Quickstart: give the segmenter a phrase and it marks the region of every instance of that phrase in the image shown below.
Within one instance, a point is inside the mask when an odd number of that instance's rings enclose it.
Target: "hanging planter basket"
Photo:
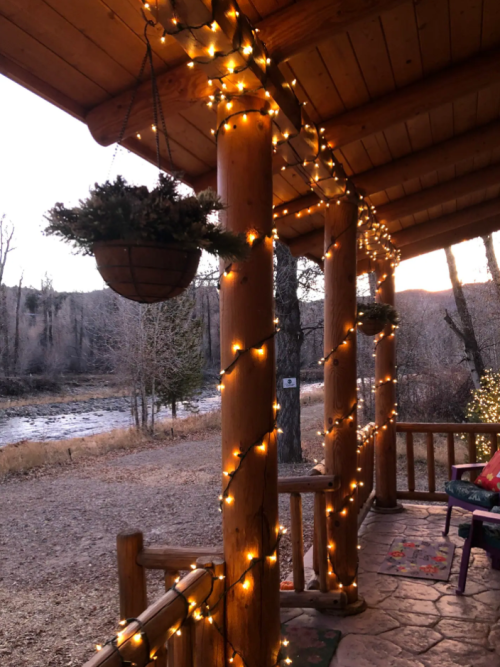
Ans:
[[[378,334],[383,330],[386,325],[386,322],[382,320],[370,319],[361,322],[358,327],[361,332],[367,336],[374,336]]]
[[[399,322],[399,317],[395,308],[389,304],[381,303],[358,303],[357,309],[358,311],[358,329],[367,336],[374,336],[382,332],[387,325],[397,325]]]
[[[178,244],[163,244],[115,240],[93,243],[92,250],[95,257],[98,270],[106,284],[114,291],[125,298],[142,303],[155,303],[164,301],[179,295],[190,285],[196,274],[201,254],[201,250],[187,250]]]
[[[227,262],[237,262],[247,258],[250,247],[244,235],[233,234],[210,220],[210,216],[224,207],[215,192],[207,190],[196,195],[182,196],[178,193],[176,178],[161,173],[157,187],[149,191],[145,186],[131,186],[120,176],[113,182],[96,185],[90,192],[90,196],[78,206],[70,209],[59,203],[49,211],[47,217],[49,224],[44,233],[57,236],[70,243],[83,254],[94,254],[100,274],[110,288],[125,298],[142,303],[157,303],[180,295],[194,279],[203,249]]]
[[[228,263],[242,261],[248,257],[250,247],[244,235],[231,233],[213,221],[213,214],[225,208],[216,193],[209,189],[197,194],[183,196],[178,189],[180,182],[174,168],[171,150],[156,80],[151,46],[147,33],[151,22],[145,19],[144,35],[146,50],[137,80],[137,86],[124,117],[117,148],[126,135],[127,124],[142,77],[145,65],[149,61],[153,94],[153,115],[155,122],[155,137],[159,176],[157,186],[150,190],[144,186],[129,185],[123,177],[118,176],[115,181],[95,185],[88,198],[79,202],[79,206],[68,208],[59,202],[45,215],[49,223],[44,233],[61,238],[83,254],[95,256],[98,270],[108,286],[122,297],[141,303],[157,303],[178,296],[190,285],[196,274],[202,249]],[[160,135],[165,141],[172,175],[161,173]]]

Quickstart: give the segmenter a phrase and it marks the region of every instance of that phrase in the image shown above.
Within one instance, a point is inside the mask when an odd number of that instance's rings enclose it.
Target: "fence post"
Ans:
[[[225,618],[225,563],[223,559],[202,557],[197,560],[197,567],[209,569],[214,578],[212,591],[206,602],[211,616],[197,621],[194,630],[194,667],[226,667]],[[230,660],[234,656],[230,654],[226,657]]]
[[[138,554],[143,550],[143,533],[139,531],[126,531],[117,535],[117,553],[119,588],[120,619],[134,618],[140,615],[147,607],[147,598],[145,570],[137,561]]]

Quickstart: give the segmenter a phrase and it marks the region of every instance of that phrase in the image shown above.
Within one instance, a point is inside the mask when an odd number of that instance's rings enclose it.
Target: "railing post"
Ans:
[[[131,531],[118,534],[117,539],[117,552],[118,570],[120,615],[120,619],[134,618],[139,616],[147,607],[147,599],[145,569],[137,561],[137,557],[143,548],[143,534],[139,531]]]
[[[319,577],[319,581],[320,591],[326,593],[329,587],[328,576],[329,569],[328,558],[328,548],[327,525],[325,493],[321,491],[315,493],[314,515],[316,530],[316,541]]]
[[[477,463],[476,435],[475,433],[472,432],[468,434],[468,443],[469,463]],[[470,481],[473,482],[475,481],[478,475],[478,471],[470,471]]]
[[[397,460],[395,423],[396,419],[396,366],[395,325],[388,324],[380,335],[377,344],[375,370],[375,419],[377,430],[375,439],[376,447],[376,508],[386,511],[401,511],[402,507],[397,502]],[[390,258],[376,261],[377,292],[376,297],[378,303],[386,303],[394,306],[395,300],[395,268],[394,263]]]
[[[290,500],[291,531],[292,553],[293,581],[295,591],[300,592],[304,590],[305,585],[304,562],[303,527],[302,508],[302,499],[300,493],[290,493]]]
[[[211,594],[207,600],[207,608],[210,612],[212,618],[200,620],[195,624],[194,643],[194,667],[226,667],[226,657],[230,659],[233,655],[226,656],[225,636],[225,564],[223,560],[218,558],[199,558],[196,566],[209,570],[213,577],[213,585]]]
[[[415,474],[414,453],[413,432],[406,432],[407,468],[408,491],[415,492]]]

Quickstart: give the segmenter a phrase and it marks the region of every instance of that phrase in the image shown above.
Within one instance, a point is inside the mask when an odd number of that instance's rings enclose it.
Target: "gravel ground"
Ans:
[[[49,467],[4,481],[0,487],[0,665],[23,667],[67,667],[80,665],[92,655],[95,643],[101,643],[111,636],[118,620],[118,608],[115,554],[115,537],[122,529],[139,528],[144,532],[146,543],[211,546],[221,544],[221,516],[218,510],[220,471],[220,438],[211,437],[148,445],[131,453],[115,453],[61,467]],[[314,434],[321,422],[323,409],[320,404],[303,408],[303,434],[306,463],[280,466],[280,476],[306,474],[315,458],[322,458],[321,442]],[[312,497],[304,496],[305,547],[310,547],[312,536]],[[284,538],[281,550],[281,569],[285,575],[290,569],[290,543]],[[160,573],[150,573],[148,587],[152,600],[161,592]],[[280,498],[280,522],[289,524],[288,497]]]

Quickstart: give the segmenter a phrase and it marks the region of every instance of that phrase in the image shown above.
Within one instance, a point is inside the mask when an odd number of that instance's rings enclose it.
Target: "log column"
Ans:
[[[375,422],[378,430],[376,436],[376,508],[392,511],[399,511],[403,508],[398,505],[396,497],[397,481],[396,432],[395,424],[396,394],[396,364],[395,326],[387,325],[378,337],[376,352],[375,375]],[[376,298],[377,302],[395,305],[395,269],[391,259],[377,260],[376,267],[377,287]]]
[[[235,652],[234,667],[272,667],[276,664],[280,645],[279,575],[275,549],[279,530],[278,520],[275,367],[274,339],[270,337],[260,348],[243,353],[229,372],[222,376],[222,461],[223,469],[222,488],[226,490],[222,501],[224,548],[228,594],[226,603],[228,661]],[[267,106],[264,99],[243,97],[232,101],[232,106],[220,103],[218,113],[218,192],[227,207],[222,216],[226,229],[246,235],[252,246],[249,260],[233,265],[228,275],[222,277],[220,305],[221,321],[221,356],[223,369],[231,364],[240,350],[250,348],[273,334],[274,328],[273,297],[272,185],[272,129],[270,115],[258,113]],[[257,558],[257,563],[240,579],[252,563]]]
[[[356,575],[358,554],[357,547],[356,459],[357,455],[356,416],[357,389],[356,384],[356,320],[357,316],[356,287],[356,243],[358,207],[355,202],[343,201],[337,205],[332,204],[327,208],[325,218],[325,256],[324,267],[325,289],[324,318],[325,362],[324,366],[325,462],[327,476],[335,474],[340,476],[341,483],[339,491],[327,495],[327,506],[330,571],[330,588],[341,588],[347,595],[348,603],[357,601]]]

